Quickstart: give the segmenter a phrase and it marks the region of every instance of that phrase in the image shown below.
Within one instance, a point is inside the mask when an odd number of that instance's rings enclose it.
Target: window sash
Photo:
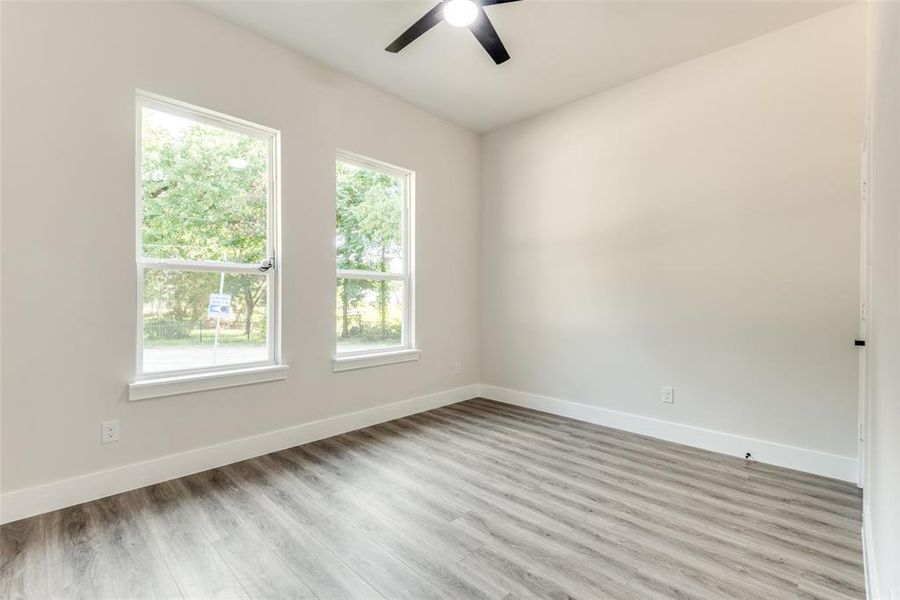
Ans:
[[[415,183],[415,172],[360,155],[339,150],[336,154],[336,161],[386,174],[400,179],[402,196],[401,229],[402,271],[398,273],[365,270],[343,269],[337,268],[335,282],[339,279],[374,280],[381,281],[403,281],[404,291],[401,333],[401,344],[397,345],[350,351],[340,351],[335,338],[335,357],[348,357],[386,354],[415,348],[414,289],[413,267],[414,261],[414,242],[413,219]]]
[[[155,371],[145,372],[143,366],[144,336],[143,312],[144,296],[143,289],[145,272],[149,270],[161,270],[187,272],[223,272],[217,269],[209,268],[190,268],[182,266],[168,267],[160,267],[154,264],[138,263],[138,329],[137,372],[139,377],[158,378],[196,374],[230,371],[237,369],[273,365],[279,364],[276,349],[277,334],[276,319],[276,302],[271,300],[274,296],[277,285],[274,270],[266,272],[260,272],[255,266],[249,271],[224,271],[224,272],[242,274],[247,273],[266,277],[266,325],[267,359],[262,361],[251,361],[221,365],[214,365],[194,368],[163,371]],[[201,267],[206,266],[201,263]]]
[[[139,262],[146,268],[151,268],[163,270],[216,272],[258,274],[266,271],[259,271],[259,265],[248,263],[236,263],[224,261],[200,261],[173,259],[161,259],[141,258]]]
[[[410,277],[406,274],[387,273],[374,271],[343,271],[339,270],[335,279],[375,280],[380,281],[399,281],[404,283],[402,319],[401,324],[401,343],[397,345],[385,346],[349,351],[343,351],[337,350],[337,340],[335,344],[335,357],[343,357],[364,356],[390,353],[414,348],[413,339],[411,328],[413,321],[411,311],[412,298],[411,281]]]
[[[239,369],[280,364],[280,293],[278,254],[278,209],[280,197],[279,178],[280,132],[251,122],[138,89],[136,96],[136,147],[135,160],[136,230],[137,322],[136,379],[151,379],[231,371]],[[144,107],[186,118],[201,123],[267,141],[266,256],[275,259],[275,266],[264,272],[259,271],[259,265],[254,264],[219,261],[150,258],[143,255],[143,240],[142,137],[143,129],[142,117]],[[267,360],[164,371],[144,372],[144,329],[143,318],[144,296],[144,279],[146,270],[158,270],[252,274],[266,276],[266,326]]]
[[[344,279],[367,280],[382,280],[405,281],[409,278],[406,273],[395,273],[375,271],[357,270],[337,270],[337,278]]]
[[[403,350],[409,350],[413,349],[413,341],[410,328],[412,321],[410,310],[410,304],[412,296],[409,281],[404,278],[397,279],[393,278],[388,280],[402,281],[404,284],[404,292],[401,328],[401,343],[389,346],[381,346],[357,350],[341,351],[337,350],[337,340],[335,340],[335,357],[342,357],[367,356],[392,353]],[[337,279],[344,278],[338,275]]]

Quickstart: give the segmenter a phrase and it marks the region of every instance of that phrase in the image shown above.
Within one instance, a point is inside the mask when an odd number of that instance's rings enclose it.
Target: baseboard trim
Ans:
[[[748,450],[757,461],[842,480],[856,482],[858,471],[856,459],[737,435],[588,405],[491,385],[481,384],[481,396],[489,399],[618,429],[733,456],[743,457]]]
[[[0,523],[5,523],[180,477],[340,434],[473,398],[478,396],[480,385],[473,384],[375,407],[223,443],[28,488],[7,492],[0,495]]]
[[[874,554],[874,543],[872,537],[872,529],[869,509],[867,503],[864,503],[862,520],[863,524],[862,529],[863,557],[866,592],[867,599],[872,600],[883,600],[887,597],[881,595],[878,585],[878,581],[876,573],[876,562]]]

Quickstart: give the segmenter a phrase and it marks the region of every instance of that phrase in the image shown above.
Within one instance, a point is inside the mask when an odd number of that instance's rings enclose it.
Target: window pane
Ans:
[[[403,272],[402,228],[405,178],[387,174],[337,161],[336,172],[336,224],[337,268],[399,273]]]
[[[223,260],[246,263],[256,263],[266,258],[268,162],[269,145],[266,141],[149,108],[142,108],[141,159],[142,209],[142,252],[144,257],[198,260]]]
[[[403,345],[402,327],[404,304],[404,283],[399,281],[364,280],[337,278],[336,326],[337,346],[338,353]]]
[[[143,372],[161,372],[268,361],[267,342],[267,275],[203,272],[146,269],[144,279],[143,331]]]

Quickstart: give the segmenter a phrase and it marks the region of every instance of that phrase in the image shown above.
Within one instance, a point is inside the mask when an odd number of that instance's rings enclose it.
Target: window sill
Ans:
[[[288,365],[268,365],[260,367],[238,368],[233,370],[196,374],[172,376],[153,379],[139,380],[128,385],[128,399],[132,401],[183,394],[245,385],[286,379]]]
[[[338,372],[380,366],[391,364],[415,361],[419,360],[421,351],[416,349],[407,349],[403,350],[352,356],[344,356],[333,358],[333,372]]]

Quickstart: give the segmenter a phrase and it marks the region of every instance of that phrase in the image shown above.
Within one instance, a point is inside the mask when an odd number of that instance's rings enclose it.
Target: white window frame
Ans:
[[[129,386],[129,399],[139,399],[219,388],[284,378],[286,366],[281,364],[280,332],[280,187],[280,131],[146,91],[136,90],[135,214],[136,310],[136,346],[135,379]],[[219,261],[203,261],[147,258],[143,256],[142,237],[143,195],[142,184],[142,113],[144,108],[150,108],[268,142],[267,256],[274,259],[273,267],[267,271],[267,360],[171,371],[143,372],[143,333],[144,273],[147,268],[196,272],[222,272],[260,275],[259,265]]]
[[[400,179],[403,197],[401,223],[402,273],[388,273],[376,271],[336,269],[334,298],[337,292],[337,279],[346,279],[401,281],[404,285],[404,300],[401,345],[340,352],[335,338],[333,372],[418,360],[420,353],[415,344],[415,220],[414,216],[415,200],[415,171],[344,150],[337,150],[335,158],[335,194],[337,162],[341,162],[357,167],[376,171]]]

